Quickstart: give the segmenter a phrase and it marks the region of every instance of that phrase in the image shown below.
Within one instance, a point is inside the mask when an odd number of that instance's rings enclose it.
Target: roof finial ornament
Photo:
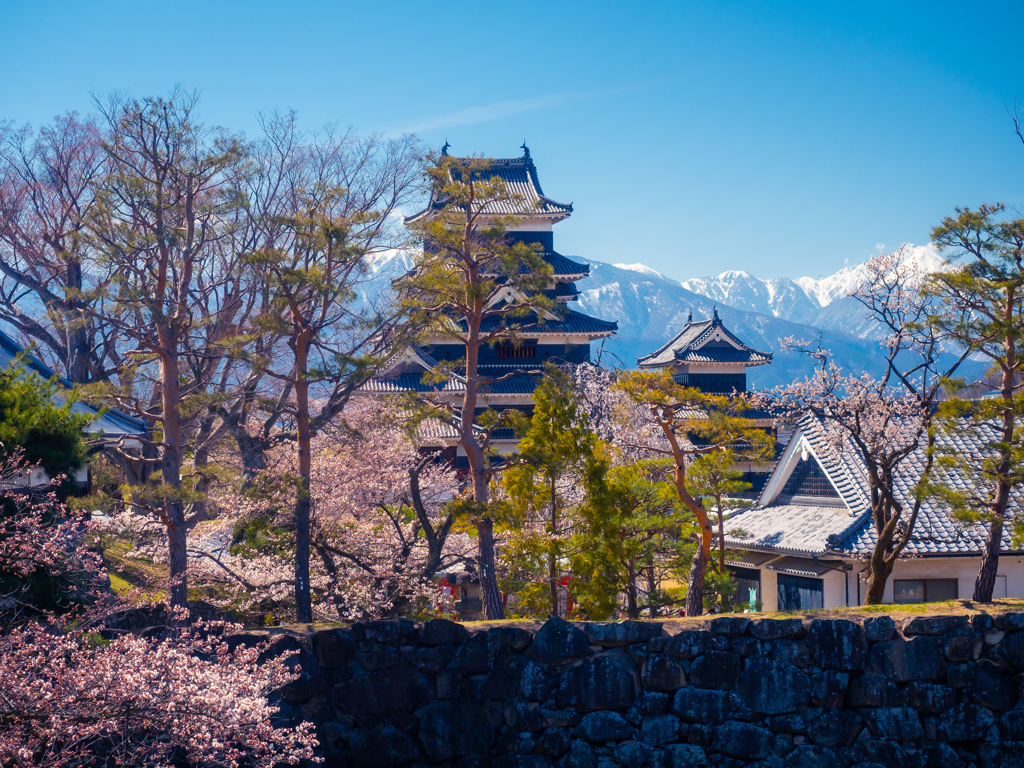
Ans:
[[[524,137],[524,141],[521,147],[524,151],[524,158],[529,159],[530,159],[530,152],[526,144],[525,138]]]
[[[717,310],[717,305],[714,305],[713,310],[713,318],[716,322],[717,321],[719,320],[719,316]]]
[[[441,155],[443,156],[447,156],[448,154],[448,149],[449,149],[451,145],[449,143],[447,139],[446,140],[441,150]]]
[[[688,317],[687,321],[688,323],[692,323],[693,318],[692,313],[692,306],[688,311]]]

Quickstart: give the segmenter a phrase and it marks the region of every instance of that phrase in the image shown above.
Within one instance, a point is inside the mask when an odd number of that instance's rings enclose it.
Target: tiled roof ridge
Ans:
[[[683,335],[692,328],[702,324],[710,324],[712,320],[705,320],[695,322],[689,321],[680,331],[661,347],[654,351],[638,359],[638,362],[653,358],[670,349],[675,342],[683,336]]]

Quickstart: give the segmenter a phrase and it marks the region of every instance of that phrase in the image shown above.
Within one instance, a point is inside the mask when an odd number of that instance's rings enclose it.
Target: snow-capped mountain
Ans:
[[[713,277],[692,278],[681,283],[684,288],[732,307],[741,308],[823,328],[841,330],[862,337],[874,335],[874,330],[859,304],[848,296],[867,279],[866,263],[846,267],[827,277],[774,278],[762,279],[741,271],[727,271]],[[903,262],[923,274],[936,271],[942,267],[943,261],[932,245],[920,246],[908,246],[903,253]]]
[[[710,317],[716,307],[725,325],[751,346],[773,354],[773,364],[750,369],[748,385],[760,389],[799,379],[811,372],[811,363],[806,357],[781,350],[780,339],[788,337],[809,340],[821,339],[823,346],[832,351],[835,362],[850,371],[881,373],[879,333],[861,305],[847,295],[863,282],[865,265],[850,266],[826,278],[757,278],[740,271],[727,271],[715,277],[695,278],[680,283],[641,263],[615,265],[592,261],[590,277],[576,282],[580,294],[577,307],[584,313],[618,323],[619,331],[594,350],[594,357],[603,356],[608,363],[624,367],[635,367],[636,359],[660,347],[682,329],[691,313],[695,319]],[[375,256],[368,264],[370,279],[363,294],[369,297],[387,295],[392,280],[410,267],[412,260],[407,252],[395,251]],[[907,257],[924,272],[935,271],[942,263],[931,246],[908,248]]]

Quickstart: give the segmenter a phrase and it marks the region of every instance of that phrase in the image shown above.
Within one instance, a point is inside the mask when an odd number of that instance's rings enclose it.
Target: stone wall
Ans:
[[[1024,766],[1024,613],[918,618],[896,624],[887,615],[860,620],[711,618],[701,628],[676,631],[658,623],[570,623],[552,618],[536,632],[509,626],[471,632],[455,622],[375,622],[315,633],[302,641],[303,678],[282,690],[282,718],[316,721],[327,766],[502,766],[586,768],[678,768],[703,765],[826,768],[853,766]]]

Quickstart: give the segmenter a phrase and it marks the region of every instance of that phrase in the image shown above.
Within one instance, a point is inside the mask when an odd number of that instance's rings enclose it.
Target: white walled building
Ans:
[[[764,611],[833,608],[863,604],[866,593],[865,565],[876,539],[871,513],[867,473],[852,448],[839,455],[825,442],[820,424],[806,417],[794,432],[755,505],[726,519],[726,546],[743,554],[729,563],[739,582],[739,595],[745,596],[753,588]],[[971,597],[987,531],[986,525],[968,525],[955,521],[940,500],[929,498],[923,503],[912,538],[886,585],[884,603],[912,603]],[[1024,551],[1012,549],[1010,530],[1005,530],[994,597],[1024,597]],[[980,451],[981,439],[976,432],[965,431],[954,436],[941,436],[937,439],[953,449]],[[914,477],[899,483],[898,492],[907,500]],[[1010,504],[1019,508],[1023,500],[1015,491]],[[954,484],[963,480],[944,476],[942,480]]]

